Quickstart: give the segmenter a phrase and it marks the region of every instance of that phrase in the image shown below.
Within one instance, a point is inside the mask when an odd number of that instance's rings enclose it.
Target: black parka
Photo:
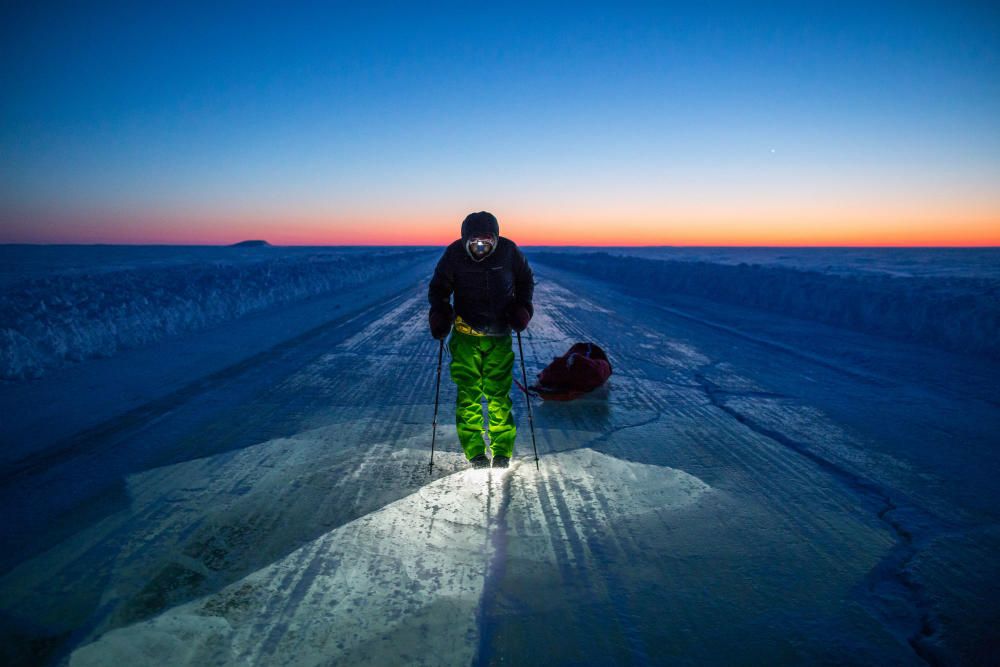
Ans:
[[[447,311],[451,296],[454,292],[454,312],[475,329],[488,335],[511,335],[511,328],[508,322],[508,314],[515,303],[522,305],[533,315],[533,272],[519,247],[511,240],[500,236],[494,251],[481,261],[475,261],[468,253],[463,239],[456,240],[447,247],[437,265],[430,283],[428,296],[432,311]]]

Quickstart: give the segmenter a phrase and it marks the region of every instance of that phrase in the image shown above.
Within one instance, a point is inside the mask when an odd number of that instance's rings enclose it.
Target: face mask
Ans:
[[[467,243],[468,252],[472,256],[474,260],[479,261],[491,254],[495,246],[495,241],[491,236],[484,238],[472,238]]]

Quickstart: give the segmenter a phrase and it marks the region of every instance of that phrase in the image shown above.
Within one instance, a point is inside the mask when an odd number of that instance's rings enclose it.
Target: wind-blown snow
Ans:
[[[530,260],[625,285],[645,293],[675,294],[750,307],[896,339],[932,345],[960,352],[1000,358],[1000,280],[991,278],[955,277],[903,277],[877,273],[841,275],[771,266],[741,264],[731,265],[694,261],[673,261],[613,256],[606,253],[537,253],[530,253]]]
[[[104,262],[47,275],[38,275],[5,284],[0,292],[0,379],[15,380],[40,377],[52,368],[92,358],[112,356],[120,350],[139,347],[179,334],[199,330],[274,306],[298,301],[393,274],[429,257],[427,250],[400,250],[344,251],[339,249],[286,252],[272,248],[253,256],[240,255],[230,259],[194,259],[182,262],[143,263],[111,268]]]

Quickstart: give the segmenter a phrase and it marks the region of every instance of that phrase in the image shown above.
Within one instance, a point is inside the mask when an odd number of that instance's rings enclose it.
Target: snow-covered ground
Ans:
[[[903,276],[897,271],[879,269],[869,261],[863,270],[848,271],[851,262],[842,262],[835,272],[819,256],[810,256],[815,267],[804,269],[805,259],[797,255],[791,268],[774,260],[760,264],[735,263],[736,253],[727,263],[688,259],[652,259],[606,253],[535,252],[534,257],[552,265],[607,279],[654,296],[686,297],[755,308],[790,316],[957,351],[1000,357],[1000,276],[991,276],[1000,262],[1000,251],[977,250],[964,270],[971,275],[955,276]],[[899,262],[887,261],[886,265],[893,267]]]
[[[41,377],[50,369],[91,358],[107,357],[184,333],[200,330],[281,304],[291,303],[393,274],[428,256],[427,250],[401,249],[362,250],[329,248],[140,247],[131,253],[116,246],[12,246],[0,249],[6,263],[0,293],[0,381]]]
[[[459,453],[450,411],[456,392],[444,372],[436,468],[427,469],[438,345],[427,335],[425,289],[434,258],[368,290],[369,305],[230,365],[201,382],[187,382],[133,411],[2,465],[1,657],[8,664],[705,664],[994,664],[1000,645],[1000,489],[994,481],[1000,466],[1000,366],[988,357],[968,355],[698,295],[654,293],[616,280],[593,261],[593,271],[529,252],[536,272],[536,316],[523,339],[529,376],[578,339],[595,341],[608,351],[615,372],[607,386],[575,402],[534,404],[540,469],[534,467],[523,396],[516,402],[519,430],[515,463],[509,471],[468,471]],[[81,373],[112,358],[76,364]],[[144,374],[163,372],[150,357]]]
[[[1000,279],[1000,248],[874,248],[780,247],[673,247],[667,246],[595,247],[538,246],[531,249],[535,253],[567,253],[574,254],[602,252],[616,256],[684,262],[705,262],[714,264],[733,265],[745,264],[785,268],[840,275],[868,274],[907,277],[963,277]]]

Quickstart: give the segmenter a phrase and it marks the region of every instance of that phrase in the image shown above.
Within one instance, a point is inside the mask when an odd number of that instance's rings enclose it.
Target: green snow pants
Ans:
[[[514,355],[510,336],[474,336],[453,330],[448,345],[451,355],[450,374],[457,387],[456,422],[458,437],[467,458],[470,459],[485,452],[482,398],[486,396],[489,422],[489,437],[493,456],[511,457],[516,433],[510,394],[513,378]]]

